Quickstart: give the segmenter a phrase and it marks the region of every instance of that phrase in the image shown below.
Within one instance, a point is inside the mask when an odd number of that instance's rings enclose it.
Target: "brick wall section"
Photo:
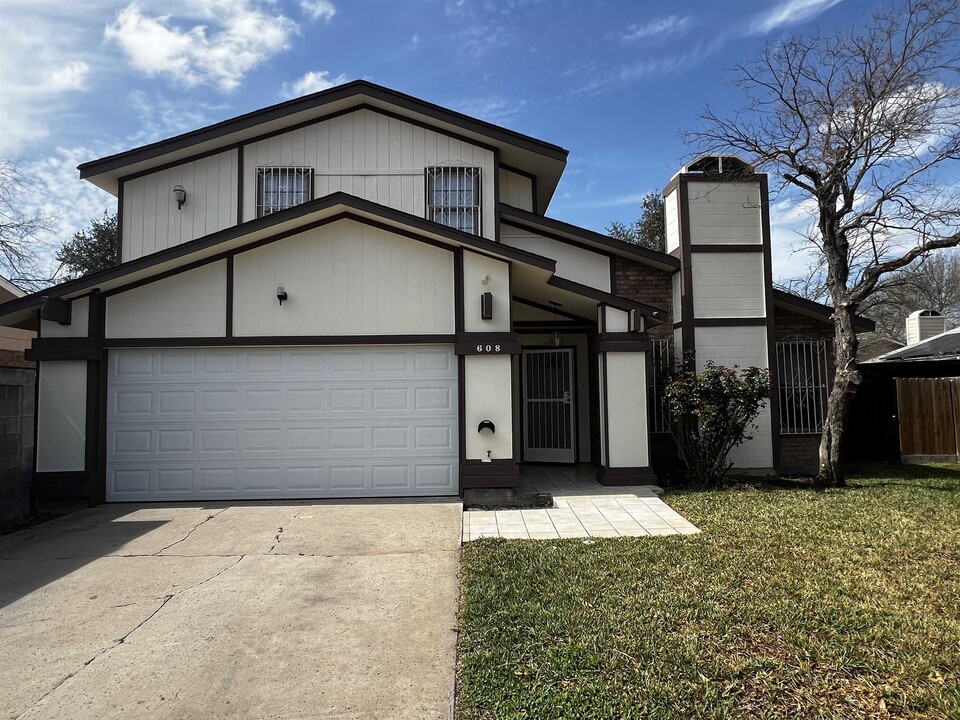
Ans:
[[[651,305],[666,312],[666,322],[649,329],[650,336],[655,338],[672,337],[673,329],[672,306],[672,284],[671,273],[657,269],[641,263],[616,256],[614,260],[614,293],[624,298]]]
[[[29,369],[5,369],[0,369],[0,520],[11,519],[28,514],[31,510],[30,490],[31,486],[34,437],[35,387],[36,372]]]
[[[812,474],[817,472],[820,434],[780,434],[780,472],[786,474]],[[832,341],[834,331],[832,323],[819,320],[780,307],[774,306],[775,337],[777,341],[792,339],[807,339]],[[828,374],[832,374],[834,365],[834,356],[832,342],[828,342],[827,349]]]

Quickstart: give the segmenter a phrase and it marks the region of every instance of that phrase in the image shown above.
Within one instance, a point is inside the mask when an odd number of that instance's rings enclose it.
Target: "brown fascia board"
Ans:
[[[657,324],[661,324],[668,315],[664,310],[648,305],[627,299],[568,279],[554,275],[547,280],[547,284],[572,293],[577,294],[627,312],[634,310],[645,317],[651,318]]]
[[[284,211],[261,217],[125,263],[47,288],[0,305],[0,320],[12,314],[39,307],[44,296],[66,297],[128,275],[181,259],[189,263],[189,256],[201,250],[211,249],[246,235],[268,230],[273,227],[299,220],[307,221],[312,214],[338,208],[369,216],[421,234],[438,237],[455,246],[461,246],[506,259],[523,263],[554,273],[556,268],[554,260],[441,225],[425,219],[342,192],[337,192]],[[242,252],[242,245],[234,249]]]
[[[464,131],[472,133],[565,163],[569,151],[561,147],[442,107],[364,80],[357,80],[322,91],[274,105],[164,140],[79,165],[80,178],[85,179],[211,141],[295,114],[357,97],[364,97],[441,122],[450,124]]]
[[[574,225],[500,203],[498,207],[502,219],[512,224],[527,228],[534,232],[542,230],[552,233],[555,238],[562,241],[565,235],[573,236],[571,240],[592,246],[600,250],[656,267],[663,270],[672,272],[680,268],[680,260],[674,256],[652,250]]]
[[[774,302],[793,310],[797,310],[821,320],[826,323],[832,323],[833,307],[810,300],[775,287],[773,293]],[[873,332],[876,328],[876,323],[868,318],[858,315],[854,315],[854,327],[861,332]]]

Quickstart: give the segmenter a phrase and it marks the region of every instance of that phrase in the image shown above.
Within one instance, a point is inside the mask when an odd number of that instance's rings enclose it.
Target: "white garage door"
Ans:
[[[110,352],[107,425],[107,500],[136,501],[449,495],[458,493],[457,366],[451,346],[380,346],[341,348],[243,348],[115,350]]]

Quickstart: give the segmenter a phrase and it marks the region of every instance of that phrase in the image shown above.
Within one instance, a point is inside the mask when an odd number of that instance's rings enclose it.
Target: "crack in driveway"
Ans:
[[[158,555],[168,549],[188,539],[198,528],[224,512],[230,508],[224,508],[216,512],[209,515],[198,523],[182,538],[152,553],[154,555]]]
[[[123,644],[137,631],[143,627],[150,621],[175,597],[189,591],[215,579],[237,566],[244,559],[245,555],[240,555],[235,562],[219,570],[211,576],[177,591],[164,595],[159,605],[134,627],[109,645],[100,649],[96,654],[84,661],[82,665],[74,671],[66,675],[32,704],[17,716],[17,720],[24,718],[35,708],[41,704],[51,695],[71,679],[75,677],[97,660]]]

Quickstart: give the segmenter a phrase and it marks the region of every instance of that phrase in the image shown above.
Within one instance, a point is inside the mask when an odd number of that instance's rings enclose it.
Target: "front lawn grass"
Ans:
[[[850,479],[856,487],[821,492],[760,485],[713,491],[670,492],[664,499],[704,531],[696,536],[543,541],[480,540],[467,544],[462,551],[462,601],[458,667],[458,709],[461,719],[655,718],[960,718],[960,468],[891,465],[857,468]]]

